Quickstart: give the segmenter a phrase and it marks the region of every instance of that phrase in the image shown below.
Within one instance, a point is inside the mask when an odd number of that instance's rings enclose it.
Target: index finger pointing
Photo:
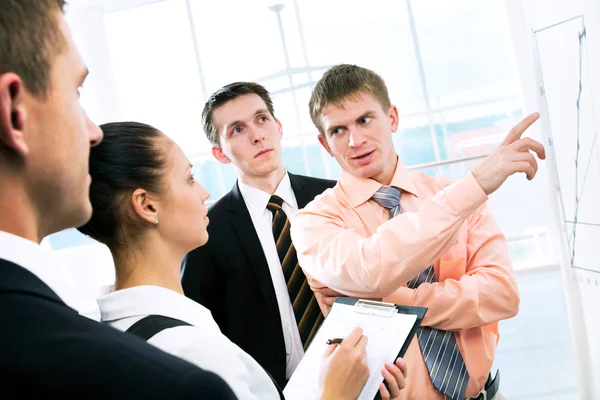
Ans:
[[[527,116],[511,129],[501,144],[501,146],[509,145],[510,144],[521,138],[522,134],[539,118],[540,114],[536,112]]]

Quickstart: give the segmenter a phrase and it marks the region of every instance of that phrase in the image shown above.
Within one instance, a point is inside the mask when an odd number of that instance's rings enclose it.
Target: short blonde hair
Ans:
[[[339,105],[343,103],[347,98],[363,93],[367,93],[375,97],[380,103],[383,109],[388,109],[391,105],[387,88],[383,79],[377,74],[371,70],[354,65],[344,64],[339,64],[326,71],[322,77],[317,83],[312,93],[309,103],[309,110],[312,121],[322,135],[324,134],[320,122],[321,115],[325,107],[330,104]]]

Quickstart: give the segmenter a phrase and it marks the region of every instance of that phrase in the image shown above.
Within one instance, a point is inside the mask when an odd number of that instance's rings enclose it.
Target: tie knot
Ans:
[[[267,205],[267,209],[268,209],[273,212],[275,212],[282,209],[283,199],[278,196],[274,195],[272,196],[271,196]]]
[[[390,210],[390,215],[395,209],[400,207],[400,201],[401,189],[394,187],[381,187],[371,198],[386,209]]]

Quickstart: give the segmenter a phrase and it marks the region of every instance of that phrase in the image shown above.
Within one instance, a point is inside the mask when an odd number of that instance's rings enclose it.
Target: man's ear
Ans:
[[[399,124],[399,115],[397,107],[395,105],[391,105],[389,110],[389,114],[391,130],[392,132],[396,132],[398,128]]]
[[[135,213],[142,219],[152,224],[158,224],[159,212],[158,202],[150,197],[147,191],[143,189],[136,189],[131,196],[131,202]]]
[[[329,154],[329,155],[333,157],[333,154],[329,145],[324,135],[325,134],[319,134],[318,137],[319,142],[325,149]]]
[[[224,164],[228,164],[232,162],[231,161],[224,153],[221,147],[212,147],[212,153],[214,158],[220,162]]]
[[[24,127],[26,119],[26,113],[23,104],[24,85],[21,78],[17,75],[11,72],[0,75],[0,142],[7,147],[18,154],[23,157],[27,155],[29,151],[24,134]]]
[[[283,130],[281,122],[276,118],[275,117],[275,121],[278,126],[279,134],[280,134],[280,138],[282,138],[283,134]]]

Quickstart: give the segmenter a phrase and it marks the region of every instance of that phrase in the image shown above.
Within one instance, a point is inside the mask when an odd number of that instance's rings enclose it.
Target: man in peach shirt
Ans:
[[[398,128],[398,110],[391,104],[384,81],[372,71],[352,65],[338,65],[326,72],[313,91],[309,106],[312,120],[320,132],[319,141],[344,170],[338,184],[317,197],[295,216],[292,222],[292,235],[301,265],[317,295],[321,307],[326,313],[336,294],[367,298],[381,298],[385,301],[429,308],[416,340],[413,340],[405,356],[408,367],[406,386],[400,397],[407,399],[426,399],[503,398],[498,391],[499,377],[491,378],[490,371],[498,339],[498,321],[512,317],[518,312],[519,296],[505,239],[485,204],[488,195],[497,190],[510,175],[523,171],[532,180],[538,170],[534,152],[541,159],[545,158],[544,146],[529,138],[521,138],[522,133],[540,116],[536,113],[529,116],[512,129],[498,149],[462,179],[456,182],[407,171],[396,155],[391,136]]]

